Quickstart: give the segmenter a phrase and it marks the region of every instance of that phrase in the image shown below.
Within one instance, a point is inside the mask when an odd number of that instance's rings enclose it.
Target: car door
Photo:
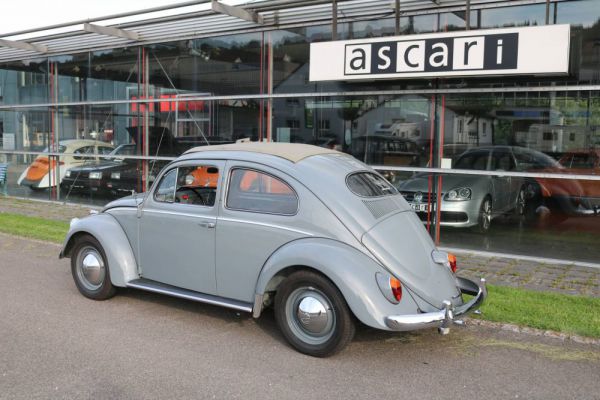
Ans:
[[[141,261],[141,274],[144,278],[207,294],[216,294],[215,265],[215,243],[217,223],[217,208],[216,201],[220,187],[220,176],[224,166],[224,161],[202,161],[182,163],[172,167],[163,173],[159,182],[144,202],[139,221],[140,230],[139,237],[139,257]]]
[[[299,194],[306,190],[290,177],[276,170],[263,165],[257,165],[250,163],[228,161],[227,191],[222,202],[217,233],[217,279],[219,296],[249,302],[253,301],[256,282],[264,264],[271,254],[285,244],[308,235],[304,229],[303,218],[299,217]],[[306,208],[310,197],[304,196]]]

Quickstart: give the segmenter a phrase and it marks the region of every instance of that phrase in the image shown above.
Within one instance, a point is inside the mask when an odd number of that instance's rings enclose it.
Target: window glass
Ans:
[[[94,146],[87,146],[79,148],[75,150],[74,149],[74,154],[93,154],[94,152]],[[85,157],[75,155],[73,158],[77,160],[81,160],[87,158]]]
[[[397,191],[390,183],[380,176],[376,174],[368,172],[361,172],[350,175],[347,179],[347,186],[356,195],[364,197],[376,197],[388,195],[397,194]]]
[[[217,186],[219,174],[218,168],[211,166],[190,166],[188,167],[180,167],[177,178],[177,188],[175,192],[175,197],[174,201],[177,203],[207,206],[213,206],[215,203]]]
[[[454,168],[458,169],[487,170],[487,165],[488,161],[489,151],[469,151],[462,154],[456,162]]]
[[[177,172],[177,167],[164,175],[159,185],[156,190],[154,195],[154,199],[159,202],[167,202],[172,203],[175,199],[175,191]]]
[[[231,174],[230,184],[227,199],[227,207],[232,209],[275,214],[292,215],[296,213],[298,208],[298,200],[296,195],[292,188],[284,182],[279,179],[267,174],[253,170],[241,169],[234,169]]]

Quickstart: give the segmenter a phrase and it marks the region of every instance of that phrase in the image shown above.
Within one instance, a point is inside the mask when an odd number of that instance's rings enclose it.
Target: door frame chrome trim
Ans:
[[[314,236],[316,234],[305,231],[288,227],[281,225],[261,222],[241,219],[225,217],[219,217],[218,220],[223,221],[240,223],[244,223],[261,226],[284,230],[292,232],[298,233],[309,236]]]
[[[163,214],[180,216],[196,218],[203,219],[207,219],[216,221],[218,218],[214,216],[210,216],[194,214],[186,213],[175,211],[160,210],[154,209],[145,208],[143,213],[150,213]]]

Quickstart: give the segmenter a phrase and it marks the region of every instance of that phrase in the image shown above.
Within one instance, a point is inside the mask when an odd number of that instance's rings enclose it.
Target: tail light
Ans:
[[[454,274],[457,270],[457,260],[456,256],[450,253],[449,252],[447,257],[450,265],[450,268]]]
[[[443,251],[437,250],[432,251],[432,258],[434,262],[440,264],[444,265],[450,269],[455,274],[457,270],[457,260],[456,256],[450,253]]]
[[[402,290],[401,283],[398,279],[391,277],[389,279],[389,283],[394,297],[398,302],[401,300],[402,296]]]
[[[387,300],[394,304],[398,304],[402,297],[402,286],[400,280],[386,274],[381,273],[377,272],[376,275],[376,280],[379,287],[382,293]]]

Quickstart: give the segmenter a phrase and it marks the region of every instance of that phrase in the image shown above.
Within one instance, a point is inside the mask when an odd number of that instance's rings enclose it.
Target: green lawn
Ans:
[[[504,322],[546,330],[550,330],[591,337],[600,337],[600,298],[594,298],[545,292],[540,292],[502,286],[488,285],[489,296],[482,308],[483,315],[473,317],[498,322]],[[0,213],[0,232],[59,243],[63,241],[70,225],[66,222],[56,221],[39,218],[7,213]]]
[[[0,213],[0,232],[37,239],[49,241],[57,243],[62,243],[69,228],[69,223],[66,222],[50,220],[42,218],[26,216],[8,213]]]
[[[548,330],[591,337],[600,337],[600,298],[583,297],[547,292],[541,292],[501,286],[488,285],[489,297],[481,309],[483,314],[474,317],[492,321],[510,323],[539,329]]]

